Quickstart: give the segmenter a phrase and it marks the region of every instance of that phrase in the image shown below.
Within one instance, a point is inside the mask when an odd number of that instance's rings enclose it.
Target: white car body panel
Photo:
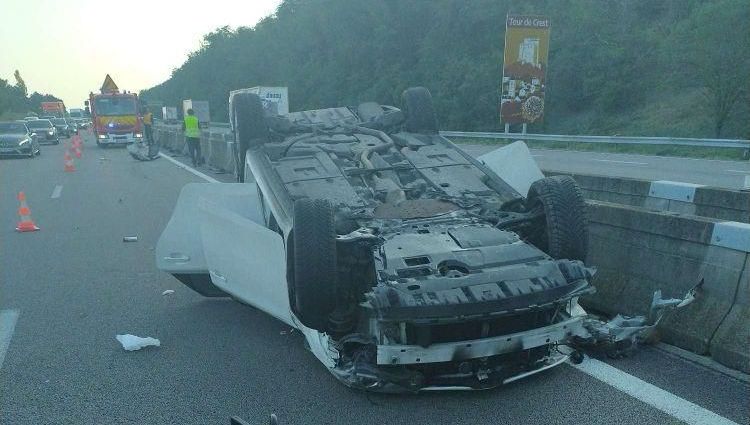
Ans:
[[[156,248],[156,262],[159,269],[172,273],[209,273],[204,253],[204,246],[198,225],[201,221],[201,213],[198,207],[199,203],[205,200],[221,206],[221,209],[231,211],[256,223],[263,223],[258,194],[254,185],[205,183],[191,183],[184,186],[180,193],[173,213],[165,229],[158,240]]]
[[[199,206],[201,212],[200,231],[211,281],[218,287],[241,301],[251,305],[275,317],[291,326],[295,326],[291,313],[286,275],[286,266],[284,242],[281,235],[246,217],[204,199]],[[244,185],[251,188],[255,190],[254,185]]]
[[[525,197],[532,183],[543,178],[543,174],[533,158],[526,144],[522,141],[517,141],[513,143],[480,156],[477,159],[489,168],[515,190]]]

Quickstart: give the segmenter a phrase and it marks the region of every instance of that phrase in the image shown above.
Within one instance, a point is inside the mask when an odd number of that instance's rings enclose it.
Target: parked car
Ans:
[[[55,128],[59,136],[64,137],[70,137],[75,132],[68,121],[63,118],[54,118],[50,120]]]
[[[58,144],[60,143],[59,135],[55,127],[50,120],[44,119],[40,119],[26,122],[27,127],[34,133],[36,133],[39,143]]]
[[[32,158],[36,155],[39,155],[41,152],[37,138],[23,122],[0,122],[0,155],[5,156],[26,156]]]
[[[182,189],[173,214],[156,247],[156,265],[204,296],[229,296],[260,309],[301,332],[313,354],[341,381],[354,388],[386,392],[410,392],[432,389],[485,389],[520,379],[572,360],[581,361],[584,348],[598,346],[613,352],[632,345],[642,333],[650,331],[662,313],[686,300],[663,300],[655,293],[652,316],[602,321],[586,313],[576,300],[595,290],[590,281],[595,270],[584,264],[588,247],[585,199],[575,181],[566,175],[544,178],[523,142],[479,161],[440,135],[430,93],[419,86],[403,92],[403,109],[369,102],[350,109],[345,107],[296,112],[281,116],[267,114],[257,94],[237,92],[230,97],[230,114],[238,154],[238,179],[245,184],[191,184]]]

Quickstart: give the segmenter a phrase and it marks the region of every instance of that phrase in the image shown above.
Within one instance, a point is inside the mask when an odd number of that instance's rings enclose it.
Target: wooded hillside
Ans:
[[[227,121],[226,105],[229,89],[262,85],[289,86],[291,110],[355,104],[368,99],[398,106],[402,90],[411,85],[426,85],[433,94],[443,130],[499,130],[499,98],[506,13],[541,14],[551,17],[551,46],[547,77],[545,122],[531,126],[529,132],[701,137],[750,137],[750,54],[750,3],[746,0],[538,0],[527,1],[491,0],[383,0],[285,0],[274,14],[251,28],[221,28],[205,36],[202,47],[190,55],[169,80],[142,93],[144,98],[180,106],[182,98],[209,100],[214,121]]]

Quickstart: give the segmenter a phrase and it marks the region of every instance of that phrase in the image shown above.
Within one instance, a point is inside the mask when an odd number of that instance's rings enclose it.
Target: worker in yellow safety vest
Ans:
[[[199,126],[199,122],[192,109],[188,109],[182,126],[191,158],[193,167],[196,167],[204,163],[201,153],[200,140],[201,131]]]
[[[153,123],[153,115],[150,111],[146,105],[143,114],[142,119],[144,126],[144,135],[149,146],[153,143],[153,131],[152,127]]]

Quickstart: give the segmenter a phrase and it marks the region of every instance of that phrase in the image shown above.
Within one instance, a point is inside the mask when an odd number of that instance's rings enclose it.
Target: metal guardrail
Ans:
[[[536,134],[479,132],[441,131],[440,134],[445,137],[454,137],[484,139],[507,139],[531,141],[567,142],[576,143],[615,144],[652,145],[691,146],[705,147],[750,149],[750,140],[740,139],[712,139],[690,138],[656,137],[601,136],[565,135]],[[208,127],[230,131],[230,123],[210,122]]]
[[[598,136],[562,135],[536,134],[506,133],[479,132],[440,131],[440,134],[447,137],[483,138],[488,139],[507,139],[541,141],[567,142],[588,143],[619,144],[662,145],[691,146],[731,148],[739,148],[750,149],[750,140],[738,139],[710,139],[688,138],[656,137]]]

